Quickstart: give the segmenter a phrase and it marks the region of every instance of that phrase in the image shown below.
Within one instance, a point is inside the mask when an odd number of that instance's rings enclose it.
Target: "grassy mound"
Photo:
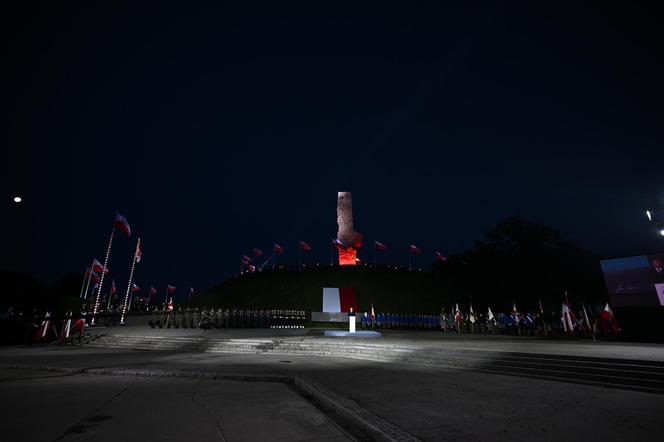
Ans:
[[[430,314],[439,312],[442,306],[448,311],[454,301],[467,298],[467,293],[453,278],[438,273],[413,271],[402,269],[340,266],[308,268],[300,272],[280,270],[241,275],[223,282],[193,300],[192,305],[203,306],[258,309],[266,308],[303,309],[309,311],[322,311],[322,287],[351,287],[355,289],[359,307],[361,311],[369,310],[372,302],[377,312],[404,312]]]

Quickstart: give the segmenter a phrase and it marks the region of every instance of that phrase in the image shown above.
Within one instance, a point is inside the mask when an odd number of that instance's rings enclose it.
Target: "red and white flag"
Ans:
[[[69,315],[63,322],[63,323],[58,341],[59,344],[63,344],[67,338],[69,338],[70,334],[71,322],[71,316]]]
[[[384,244],[380,242],[376,241],[374,241],[374,246],[377,251],[385,251],[387,250],[387,246]]]
[[[44,319],[37,331],[35,338],[36,341],[47,340],[49,339],[49,334],[51,331],[56,332],[50,320],[51,314],[50,312],[46,312]],[[57,333],[55,335],[57,338]]]
[[[455,306],[455,312],[454,321],[457,322],[461,322],[462,320],[462,315],[459,308],[458,303]]]
[[[252,259],[246,255],[243,255],[241,262],[244,265],[249,265],[247,264],[251,263]]]
[[[141,290],[139,286],[137,284],[133,283],[132,284],[132,290],[131,288],[132,293],[139,292]]]
[[[273,251],[276,253],[282,253],[286,250],[283,247],[276,243],[274,243],[273,247]]]
[[[151,297],[157,294],[157,289],[152,286],[150,286],[149,295],[149,297]]]
[[[514,300],[513,302],[513,309],[511,315],[514,320],[516,324],[519,324],[521,320],[521,316],[517,309]]]
[[[371,314],[370,316],[372,321],[375,321],[376,316],[375,313],[373,304],[371,304]]]
[[[176,287],[169,284],[167,287],[166,292],[167,290],[167,294],[171,294],[175,292],[176,291]]]
[[[104,269],[104,266],[95,258],[93,258],[93,261],[92,270],[99,273],[103,271],[104,273],[108,273],[109,272],[108,268]]]
[[[100,282],[100,278],[99,277],[95,272],[88,269],[87,276],[88,274],[90,279],[93,283],[97,284]]]
[[[300,240],[299,246],[301,250],[306,252],[312,250],[312,247],[304,241],[302,240]]]
[[[336,313],[340,312],[344,313],[349,312],[351,307],[356,313],[358,310],[356,295],[354,288],[333,288],[325,287],[323,290],[323,311],[329,313]]]
[[[338,239],[333,239],[332,242],[332,246],[333,246],[338,249],[343,249],[344,247],[344,245],[342,241]]]
[[[567,333],[573,333],[574,329],[574,324],[576,321],[572,319],[574,316],[569,307],[566,303],[562,303],[561,319],[564,331]]]
[[[435,254],[436,261],[442,262],[447,261],[447,258],[438,251],[436,251]]]
[[[607,302],[605,306],[600,314],[600,318],[605,325],[605,327],[610,327],[613,334],[617,336],[620,331],[620,328],[618,323],[613,312],[608,303]]]
[[[116,287],[113,279],[112,281],[110,291],[110,296],[112,296],[116,295]]]
[[[250,273],[254,273],[256,271],[256,267],[253,265],[248,265],[248,272]]]
[[[122,231],[129,237],[131,236],[131,229],[127,221],[123,216],[118,213],[117,212],[116,217],[114,223],[114,227],[115,227]]]
[[[263,256],[263,251],[257,248],[253,248],[252,253],[254,257],[259,257]]]
[[[415,245],[411,244],[409,247],[409,253],[418,254],[420,254],[422,250]]]

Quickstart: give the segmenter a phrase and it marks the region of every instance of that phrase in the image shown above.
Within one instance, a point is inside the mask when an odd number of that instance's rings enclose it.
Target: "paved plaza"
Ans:
[[[366,440],[383,438],[433,440],[641,440],[664,432],[664,422],[659,418],[664,405],[664,394],[571,382],[432,365],[303,354],[185,352],[171,351],[141,351],[119,348],[44,345],[0,348],[0,395],[3,399],[2,427],[9,440],[200,440]],[[428,348],[432,346],[464,351],[489,352],[503,351],[566,355],[582,355],[609,360],[649,361],[655,368],[663,359],[664,347],[657,345],[571,341],[547,341],[525,338],[473,336],[442,336],[436,333],[394,332],[367,342]],[[126,327],[120,333],[178,337],[195,336],[236,341],[274,338],[280,340],[328,340],[309,330],[212,330],[153,330],[146,327]],[[385,426],[385,431],[372,432],[328,411],[319,396],[311,395],[288,379],[301,379],[304,385],[314,385],[324,394],[346,402],[372,425]],[[105,330],[116,335],[119,330]]]

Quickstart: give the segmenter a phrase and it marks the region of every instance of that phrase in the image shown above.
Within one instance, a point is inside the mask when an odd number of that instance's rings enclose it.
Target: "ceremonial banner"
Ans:
[[[340,312],[344,313],[349,312],[351,307],[352,307],[355,312],[359,311],[354,288],[323,288],[323,312],[331,313],[336,312]]]

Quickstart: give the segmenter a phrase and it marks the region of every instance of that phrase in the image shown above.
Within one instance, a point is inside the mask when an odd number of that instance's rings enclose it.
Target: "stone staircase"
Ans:
[[[426,343],[395,343],[376,341],[311,337],[285,338],[281,339],[263,338],[225,339],[199,336],[185,337],[132,336],[107,334],[103,335],[91,335],[87,346],[143,350],[189,352],[204,352],[224,354],[252,354],[305,355],[338,357],[385,362],[416,364],[425,366],[462,369],[509,375],[523,376],[664,394],[664,366],[663,362],[597,358],[579,356],[446,348]]]

